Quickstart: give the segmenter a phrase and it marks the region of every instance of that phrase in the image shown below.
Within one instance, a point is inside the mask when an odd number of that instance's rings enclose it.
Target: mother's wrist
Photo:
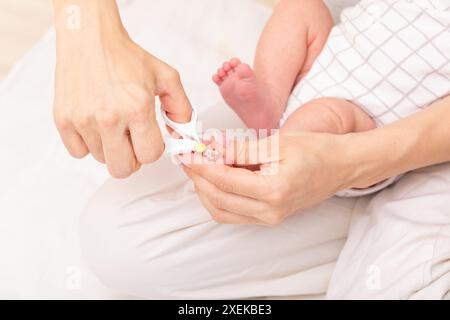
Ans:
[[[55,26],[57,37],[57,45],[58,49],[63,49],[67,48],[72,50],[75,46],[79,50],[93,46],[103,46],[115,43],[122,38],[128,38],[128,34],[124,28],[115,1],[93,0],[88,1],[82,0],[74,0],[70,1],[62,0],[54,0],[54,12]]]
[[[414,145],[414,137],[410,136],[405,140],[403,136],[405,134],[389,128],[381,128],[370,131],[361,133],[353,133],[343,136],[345,148],[349,163],[348,178],[348,188],[365,188],[376,184],[387,179],[405,172],[406,166],[411,149]]]

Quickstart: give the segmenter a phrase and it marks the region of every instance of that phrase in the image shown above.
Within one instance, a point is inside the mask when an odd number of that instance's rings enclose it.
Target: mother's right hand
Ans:
[[[72,45],[58,44],[54,112],[55,121],[65,146],[73,157],[81,158],[91,153],[96,160],[106,164],[112,176],[118,178],[125,178],[139,169],[142,164],[150,163],[158,159],[164,150],[164,143],[155,117],[154,97],[158,95],[171,120],[179,122],[188,122],[191,116],[191,106],[182,86],[178,73],[172,68],[148,53],[129,39],[126,34],[116,34],[110,41],[104,39],[98,43],[81,44],[82,48]]]

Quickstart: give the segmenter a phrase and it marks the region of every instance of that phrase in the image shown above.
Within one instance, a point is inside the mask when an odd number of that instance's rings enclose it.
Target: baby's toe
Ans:
[[[217,70],[217,73],[219,77],[223,78],[227,75],[226,71],[222,68],[221,68]]]
[[[229,62],[225,62],[223,65],[223,68],[225,72],[228,72],[232,70],[232,67],[230,63]]]
[[[218,85],[220,85],[222,82],[222,78],[217,74],[215,74],[212,78],[213,82],[217,84]]]
[[[231,59],[229,63],[231,64],[229,65],[233,68],[235,68],[242,63],[241,62],[238,58],[234,58],[232,59]]]

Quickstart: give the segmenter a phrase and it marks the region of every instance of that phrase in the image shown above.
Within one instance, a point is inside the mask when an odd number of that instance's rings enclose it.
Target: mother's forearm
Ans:
[[[438,101],[423,111],[385,127],[364,133],[358,133],[350,134],[344,137],[346,145],[352,145],[351,151],[347,156],[351,163],[352,171],[349,183],[351,187],[361,187],[374,184],[390,177],[423,167],[450,161],[450,96]]]
[[[119,11],[115,0],[53,0],[55,29],[56,29],[58,49],[62,47],[75,47],[79,50],[90,43],[96,45],[106,41],[112,42],[120,36],[127,35],[121,21]]]

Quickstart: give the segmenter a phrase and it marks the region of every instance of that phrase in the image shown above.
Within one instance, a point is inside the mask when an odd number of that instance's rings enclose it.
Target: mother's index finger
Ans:
[[[236,194],[256,199],[262,199],[270,193],[270,180],[266,177],[255,172],[246,169],[230,167],[225,165],[217,164],[194,164],[189,166],[190,170],[207,180],[224,192]]]
[[[232,163],[239,166],[258,165],[267,164],[279,161],[280,157],[280,150],[279,135],[277,134],[265,138],[256,140],[254,139],[238,139],[230,141],[225,151],[225,156],[227,163]]]

